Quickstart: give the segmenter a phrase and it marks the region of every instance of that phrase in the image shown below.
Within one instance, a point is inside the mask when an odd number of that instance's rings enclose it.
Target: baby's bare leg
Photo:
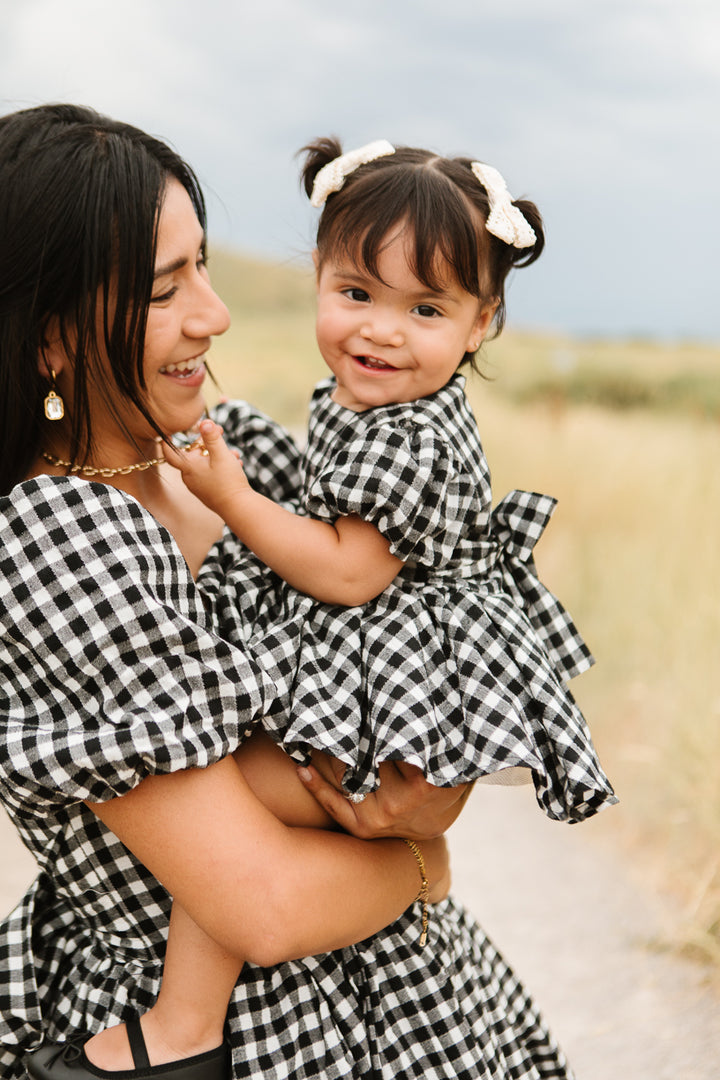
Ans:
[[[151,1065],[159,1065],[193,1056],[221,1045],[228,1004],[243,965],[205,934],[178,904],[173,904],[162,983],[156,1003],[141,1019]],[[246,741],[233,755],[245,779],[260,801],[285,824],[294,827],[336,828],[334,822],[322,809],[297,778],[295,764],[266,734],[259,732]],[[124,1024],[102,1031],[86,1043],[86,1053],[91,1063],[108,1070],[132,1069],[133,1065]]]
[[[261,730],[249,737],[233,755],[245,779],[259,800],[284,824],[294,827],[337,828],[335,821],[323,810],[297,777],[295,763]]]
[[[173,904],[162,983],[156,1003],[142,1018],[142,1029],[151,1065],[159,1065],[180,1060],[215,1049],[221,1045],[227,1006],[243,965],[236,957],[229,954],[200,929],[179,904]],[[85,1044],[85,1052],[92,1063],[106,1070],[122,1070],[134,1068],[124,1025],[117,1025],[96,1035]]]
[[[200,929],[179,904],[173,904],[161,989],[156,1003],[143,1020],[143,1029],[154,1041],[166,1045],[167,1061],[175,1060],[212,1049],[222,1043],[225,1018],[229,1001],[242,968],[242,962],[230,954]]]

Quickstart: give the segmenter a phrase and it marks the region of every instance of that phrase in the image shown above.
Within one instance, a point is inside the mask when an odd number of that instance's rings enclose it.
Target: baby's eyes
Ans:
[[[365,290],[358,287],[347,287],[340,290],[342,294],[352,301],[358,303],[367,303],[371,301],[371,295]],[[431,304],[419,304],[412,308],[412,313],[420,316],[423,318],[434,318],[439,317],[443,314],[438,308]]]
[[[370,298],[368,293],[364,290],[356,287],[350,287],[342,290],[343,295],[347,296],[350,300],[361,303],[368,302]]]

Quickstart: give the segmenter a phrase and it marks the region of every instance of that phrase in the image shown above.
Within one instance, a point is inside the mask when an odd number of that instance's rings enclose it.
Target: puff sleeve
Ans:
[[[402,560],[436,567],[451,559],[472,509],[472,491],[456,465],[453,448],[434,425],[407,421],[394,424],[382,424],[366,429],[346,443],[333,459],[314,476],[308,485],[307,510],[312,516],[331,521],[340,516],[356,515],[372,523],[389,542],[391,552]]]
[[[245,654],[215,636],[190,573],[172,538],[134,499],[112,488],[75,479],[44,476],[21,485],[0,502],[3,547],[0,559],[0,780],[11,804],[22,798],[26,813],[45,814],[77,800],[103,801],[131,790],[146,775],[208,765],[229,754],[264,711],[266,688],[262,675]]]

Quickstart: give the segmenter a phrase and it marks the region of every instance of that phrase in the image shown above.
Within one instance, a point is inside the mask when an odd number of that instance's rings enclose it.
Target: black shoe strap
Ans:
[[[134,1018],[126,1022],[126,1029],[129,1043],[134,1065],[136,1069],[150,1068],[150,1062],[139,1018]]]

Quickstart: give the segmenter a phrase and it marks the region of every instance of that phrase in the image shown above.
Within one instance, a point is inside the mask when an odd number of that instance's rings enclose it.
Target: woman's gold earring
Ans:
[[[64,403],[62,397],[57,394],[56,389],[56,375],[54,369],[50,368],[52,385],[47,395],[44,400],[44,411],[45,417],[49,420],[61,420],[64,416]]]

